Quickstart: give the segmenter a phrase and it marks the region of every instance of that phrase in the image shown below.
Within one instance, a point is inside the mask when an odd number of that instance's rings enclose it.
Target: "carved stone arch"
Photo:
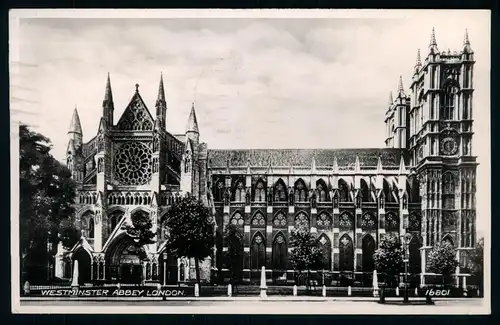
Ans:
[[[130,211],[129,215],[132,216],[141,211],[149,215],[150,214],[147,208],[145,207],[140,206],[135,208]]]
[[[310,228],[310,221],[309,217],[306,212],[302,211],[297,212],[294,219],[294,227],[297,229],[305,229],[309,230]]]
[[[233,184],[232,189],[231,200],[234,201],[241,202],[245,201],[245,194],[246,196],[245,189],[245,177],[241,176],[238,176]]]
[[[323,178],[319,178],[316,182],[316,188],[318,192],[318,196],[319,202],[326,202],[330,201],[329,189],[328,188],[327,183]]]
[[[362,201],[365,202],[370,202],[371,200],[370,189],[368,183],[367,183],[365,178],[361,178],[360,182],[360,186]]]
[[[341,213],[339,217],[339,228],[342,229],[349,230],[354,229],[354,217],[350,212],[346,211],[345,211]]]
[[[259,177],[256,182],[254,187],[252,189],[252,196],[254,201],[257,202],[265,202],[266,200],[266,184],[265,180],[261,177]]]
[[[74,269],[75,261],[78,261],[78,284],[82,285],[86,283],[90,283],[91,279],[91,267],[93,260],[93,255],[86,249],[82,246],[79,246],[73,253],[71,256],[72,263]]]
[[[299,178],[295,181],[294,186],[294,201],[297,202],[307,202],[308,198],[308,188],[305,181],[301,178]]]
[[[383,179],[383,190],[386,202],[390,202],[392,203],[396,202],[396,201],[393,195],[393,188],[391,184],[387,179],[385,176]]]
[[[253,215],[251,219],[251,226],[254,227],[265,227],[267,222],[265,215],[260,211],[256,211]]]
[[[120,207],[114,207],[116,208],[109,209],[106,213],[108,221],[108,232],[110,235],[112,231],[113,232],[116,227],[125,216],[126,212],[126,210]]]
[[[400,220],[399,215],[392,211],[391,211],[387,213],[385,217],[385,227],[386,231],[390,231],[394,232],[399,231]]]
[[[250,269],[260,270],[262,266],[265,266],[266,262],[266,247],[265,236],[258,230],[252,237],[250,251]]]
[[[282,178],[280,178],[275,182],[274,187],[274,201],[277,202],[287,202],[287,192],[288,190],[286,184]]]
[[[362,215],[361,220],[361,229],[365,231],[370,231],[374,230],[378,228],[377,218],[374,213],[370,212],[366,212]]]
[[[273,217],[273,227],[284,228],[286,227],[288,223],[287,220],[287,214],[284,212],[280,210],[276,212]]]
[[[318,244],[319,244],[322,255],[322,269],[325,270],[331,270],[332,268],[332,247],[331,240],[327,234],[323,232],[321,232],[318,237]]]
[[[240,226],[240,227],[244,226],[244,214],[241,213],[241,211],[234,211],[229,220],[229,224],[235,225],[236,226]]]
[[[376,249],[376,242],[372,235],[366,232],[362,238],[362,268],[363,272],[372,272],[375,268],[374,254]]]
[[[287,242],[286,237],[282,231],[280,231],[273,237],[272,252],[272,267],[274,271],[285,271],[287,268],[288,246]]]
[[[350,188],[348,182],[342,178],[339,178],[338,181],[338,185],[339,201],[342,202],[350,202],[352,201],[350,195]]]
[[[454,240],[450,234],[447,234],[442,238],[441,243],[449,243],[452,247],[456,247],[455,246]]]

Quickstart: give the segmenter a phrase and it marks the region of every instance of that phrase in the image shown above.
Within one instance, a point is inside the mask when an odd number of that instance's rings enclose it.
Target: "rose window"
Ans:
[[[244,221],[242,215],[240,213],[236,213],[231,219],[230,223],[234,225],[242,226],[244,223]]]
[[[350,215],[346,214],[342,214],[339,219],[339,223],[340,227],[345,228],[352,228],[353,224],[352,220],[351,219]]]
[[[259,213],[257,214],[256,214],[252,220],[252,225],[257,226],[265,226],[265,222],[266,223],[263,215]]]
[[[284,214],[280,212],[275,217],[273,221],[273,224],[277,227],[285,227],[287,223],[286,218]]]
[[[329,215],[325,213],[321,213],[318,217],[317,222],[317,226],[322,227],[328,227],[331,225],[331,221]]]
[[[150,148],[145,144],[137,142],[130,142],[122,145],[119,149],[115,156],[114,163],[116,179],[122,184],[131,185],[142,185],[146,184],[150,181],[152,173],[152,153]]]

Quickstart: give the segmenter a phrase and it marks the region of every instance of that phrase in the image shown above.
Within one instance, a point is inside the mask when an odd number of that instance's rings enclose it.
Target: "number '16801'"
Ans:
[[[448,289],[449,290],[444,289],[440,290],[431,289],[427,289],[425,295],[428,296],[447,296],[450,294],[450,290]]]

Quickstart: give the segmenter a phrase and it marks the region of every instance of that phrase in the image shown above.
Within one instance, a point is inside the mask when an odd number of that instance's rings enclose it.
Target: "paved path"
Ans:
[[[236,297],[230,298],[224,297],[202,298],[170,298],[166,301],[149,299],[135,299],[119,298],[111,300],[93,299],[70,299],[60,300],[36,298],[21,301],[21,306],[16,308],[19,312],[34,313],[124,313],[141,314],[145,313],[176,314],[267,314],[444,314],[467,314],[488,313],[489,309],[485,309],[483,299],[470,298],[466,299],[435,299],[435,305],[425,305],[423,299],[410,299],[411,305],[404,305],[401,298],[388,298],[385,304],[380,304],[373,298],[356,298],[288,297],[271,297],[267,299],[261,299],[257,297]]]

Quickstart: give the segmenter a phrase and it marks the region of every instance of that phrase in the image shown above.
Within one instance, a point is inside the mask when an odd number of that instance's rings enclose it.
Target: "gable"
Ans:
[[[116,127],[120,130],[139,131],[146,131],[153,130],[154,121],[152,116],[146,106],[140,95],[136,92],[119,120]]]

